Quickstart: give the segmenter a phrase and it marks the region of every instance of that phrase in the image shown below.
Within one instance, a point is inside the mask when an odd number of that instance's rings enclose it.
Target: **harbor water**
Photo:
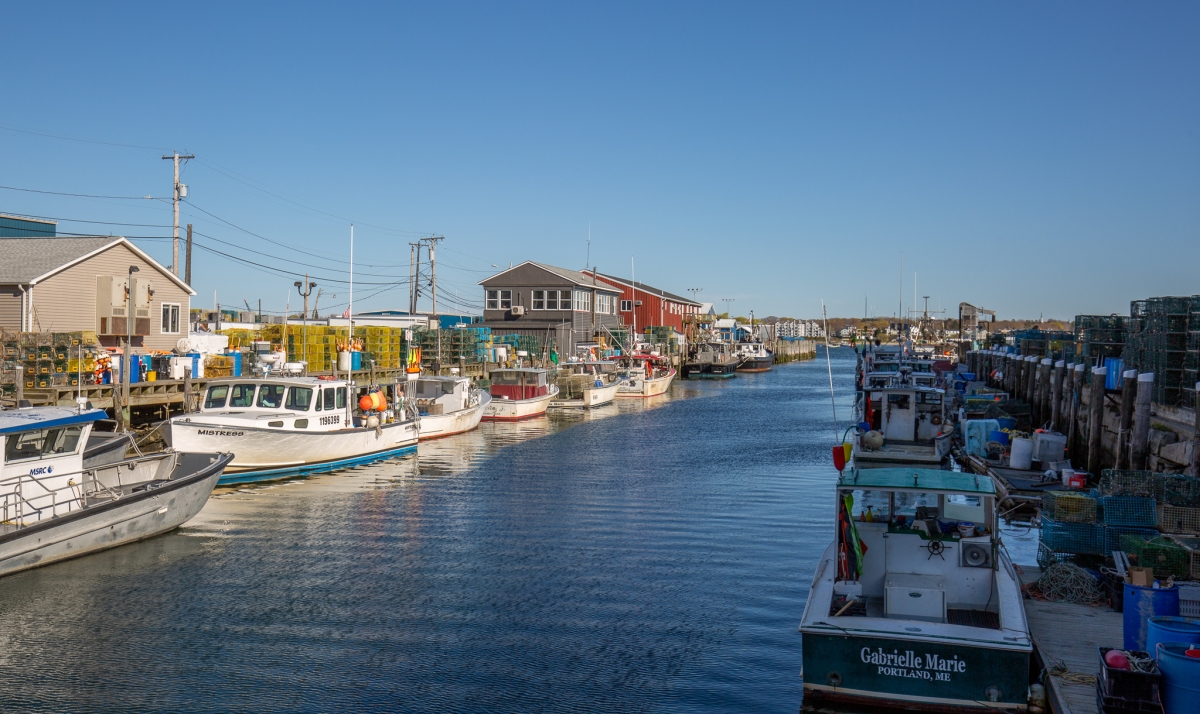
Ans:
[[[817,358],[722,382],[678,382],[667,396],[523,422],[485,424],[473,433],[421,444],[417,455],[354,470],[266,486],[219,490],[195,521],[164,537],[0,579],[0,708],[6,711],[797,711],[801,701],[799,624],[814,566],[832,537],[831,445],[835,438],[824,353]],[[849,347],[832,350],[840,429],[850,426],[854,356]]]

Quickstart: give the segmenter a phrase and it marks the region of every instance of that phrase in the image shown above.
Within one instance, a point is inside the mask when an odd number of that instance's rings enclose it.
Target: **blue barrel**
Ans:
[[[362,353],[357,351],[351,353],[352,366],[351,369],[356,371],[362,369]]]
[[[998,417],[997,421],[1001,430],[1006,429],[1011,430],[1015,428],[1016,424],[1016,419],[1011,417]]]
[[[1163,681],[1162,697],[1165,710],[1168,714],[1200,714],[1200,659],[1186,656],[1185,651],[1189,648],[1188,644],[1173,642],[1159,643],[1156,654]]]
[[[1009,445],[1009,434],[1003,431],[997,430],[992,430],[989,434],[989,441],[997,442],[1004,445]]]
[[[1166,642],[1173,642],[1200,643],[1200,620],[1184,617],[1157,616],[1149,618],[1147,629],[1146,652],[1154,654],[1159,643]]]
[[[1145,652],[1150,618],[1157,617],[1179,617],[1178,588],[1155,588],[1136,586],[1126,583],[1124,587],[1123,600],[1123,621],[1124,649]]]

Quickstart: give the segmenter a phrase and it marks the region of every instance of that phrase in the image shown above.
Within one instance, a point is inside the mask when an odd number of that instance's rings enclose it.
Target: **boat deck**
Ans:
[[[1093,607],[1085,605],[1050,602],[1026,598],[1024,602],[1031,634],[1041,665],[1048,669],[1062,662],[1071,675],[1097,675],[1099,668],[1097,647],[1121,647],[1123,640],[1123,616],[1106,606]],[[1098,710],[1094,680],[1085,682],[1069,681],[1060,676],[1051,675],[1048,679],[1047,696],[1052,711],[1058,714],[1095,714]],[[1024,572],[1020,577],[1023,584],[1036,581],[1042,572],[1037,567],[1023,566]]]
[[[892,442],[885,444],[882,448],[871,451],[865,451],[857,452],[854,457],[856,461],[871,462],[891,462],[939,464],[943,459],[937,456],[935,448],[929,445],[913,443],[909,444]]]

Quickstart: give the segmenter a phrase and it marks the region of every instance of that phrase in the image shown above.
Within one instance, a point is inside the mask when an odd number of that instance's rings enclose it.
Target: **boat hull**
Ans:
[[[324,432],[285,432],[275,429],[232,427],[193,421],[173,420],[167,428],[168,443],[178,451],[233,452],[234,458],[217,485],[229,485],[272,480],[332,471],[394,457],[415,450],[418,438],[417,422],[407,421],[381,425],[378,429],[358,428]]]
[[[621,383],[614,383],[601,387],[586,387],[582,389],[582,395],[580,399],[551,400],[548,407],[558,409],[594,408],[608,404],[614,401]]]
[[[997,649],[964,644],[921,641],[891,637],[867,638],[858,633],[853,637],[802,630],[803,642],[804,710],[834,707],[869,708],[893,711],[899,710],[952,712],[1025,711],[1027,707],[1030,655],[1027,651]],[[988,690],[999,693],[990,701]]]
[[[764,356],[762,357],[756,357],[748,358],[741,363],[735,370],[739,372],[765,372],[770,370],[773,366],[773,356]]]
[[[534,418],[545,414],[549,403],[557,394],[557,390],[545,395],[531,399],[517,400],[500,399],[493,396],[482,417],[482,421],[517,421]]]
[[[0,576],[73,558],[149,538],[170,531],[191,519],[202,509],[232,456],[227,454],[183,454],[180,458],[198,461],[204,456],[212,459],[206,464],[201,463],[194,473],[169,482],[161,487],[131,494],[110,503],[95,505],[0,535]]]
[[[616,396],[620,398],[647,398],[657,396],[667,392],[675,376],[673,369],[670,374],[659,378],[638,380],[637,386],[623,385],[619,387]]]
[[[423,441],[433,439],[442,438],[470,431],[477,428],[491,399],[489,395],[484,394],[480,404],[474,407],[440,415],[429,415],[421,416],[419,422],[419,440]]]

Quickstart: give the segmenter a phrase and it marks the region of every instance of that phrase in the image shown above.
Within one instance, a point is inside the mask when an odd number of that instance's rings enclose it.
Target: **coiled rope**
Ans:
[[[1050,601],[1085,604],[1091,605],[1106,600],[1096,579],[1081,567],[1068,563],[1057,563],[1049,566],[1036,582],[1036,587],[1041,596]]]

